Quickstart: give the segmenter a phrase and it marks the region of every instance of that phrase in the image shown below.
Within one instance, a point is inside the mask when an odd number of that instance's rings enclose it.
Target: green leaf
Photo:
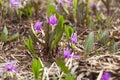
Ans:
[[[56,13],[56,9],[55,5],[51,4],[50,3],[47,7],[47,14],[49,18],[50,16],[51,15],[52,15]]]
[[[8,31],[5,25],[3,31],[1,35],[1,40],[4,42],[8,41],[7,40],[8,35]]]
[[[106,45],[108,41],[109,37],[109,33],[108,30],[104,30],[102,33],[100,40],[100,42],[104,45]]]
[[[95,55],[99,55],[99,53],[96,49],[95,54]]]
[[[30,36],[28,40],[23,39],[23,41],[25,45],[33,55],[35,57],[36,54],[35,53],[32,42],[32,38]]]
[[[79,0],[73,0],[73,7],[74,15],[73,13],[74,19],[75,23],[76,22],[77,14],[77,1]]]
[[[84,47],[87,52],[93,51],[92,50],[94,46],[94,33],[92,31],[85,40]]]
[[[31,17],[32,17],[32,13],[33,9],[30,7],[28,7],[26,11],[26,14],[28,18]]]
[[[0,8],[2,5],[2,0],[0,0]]]
[[[102,33],[103,32],[101,28],[98,30],[97,36],[96,37],[97,41],[100,41]]]
[[[111,40],[110,43],[110,50],[109,48],[110,52],[111,53],[115,53],[117,48],[117,46],[114,40]]]
[[[88,15],[90,8],[90,0],[87,0],[87,5],[86,14]]]
[[[37,2],[35,1],[32,2],[32,3],[36,13],[38,12],[39,8],[39,6]]]
[[[58,26],[56,26],[57,29],[55,33],[55,36],[53,37],[54,39],[51,44],[50,50],[51,50],[58,44],[61,39],[63,32],[63,23],[64,21],[63,16],[59,16],[59,19]]]
[[[32,71],[35,77],[35,80],[38,80],[39,79],[40,69],[42,69],[42,64],[39,60],[35,59],[34,58],[32,65]]]
[[[102,18],[101,13],[102,12],[98,11],[96,17],[97,21],[102,21]]]
[[[19,11],[20,9],[19,16],[20,18],[23,14],[26,18],[28,18],[32,16],[33,8],[32,8],[30,3],[28,3],[28,7],[24,8],[20,8]]]
[[[17,33],[13,35],[6,41],[11,41],[17,39],[19,37],[19,33]]]
[[[68,16],[69,14],[69,12],[68,7],[63,7],[63,9]]]
[[[59,58],[57,60],[57,64],[64,73],[67,74],[69,73],[68,67],[66,67],[64,62],[63,59]]]
[[[98,33],[96,37],[98,42],[99,41],[103,44],[101,45],[106,45],[109,39],[109,32],[106,28],[106,30],[99,29],[98,32]]]
[[[74,31],[72,27],[70,26],[65,26],[66,37],[69,42],[71,36]]]
[[[105,19],[105,24],[106,26],[110,26],[111,24],[111,17],[107,17],[106,21]]]
[[[75,13],[76,13],[77,7],[77,0],[73,0],[73,8]]]
[[[85,15],[84,19],[84,23],[87,23],[88,25],[89,21],[89,17],[90,5],[90,0],[87,0],[87,5]]]
[[[64,79],[67,80],[75,80],[75,76],[72,74],[67,74],[66,78]]]

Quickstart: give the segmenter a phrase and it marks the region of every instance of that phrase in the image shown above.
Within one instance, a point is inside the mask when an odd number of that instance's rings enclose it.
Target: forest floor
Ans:
[[[120,4],[119,0],[117,1],[119,2],[115,2],[113,6],[111,8],[111,14],[115,14],[115,16],[112,20],[111,24],[108,29],[110,34],[112,39],[113,37],[118,45],[117,50],[114,54],[109,54],[109,52],[107,48],[101,47],[99,49],[99,44],[95,44],[98,45],[97,51],[98,49],[99,51],[100,55],[95,55],[94,52],[88,55],[90,56],[86,57],[85,58],[86,53],[85,52],[82,48],[84,47],[82,46],[86,36],[91,31],[86,28],[79,28],[79,32],[77,37],[78,42],[76,44],[77,47],[74,53],[80,56],[80,58],[75,60],[68,60],[69,64],[71,63],[71,65],[69,65],[69,67],[77,76],[77,80],[100,80],[101,74],[105,71],[110,72],[112,77],[112,80],[120,80],[120,8],[119,4]],[[19,71],[16,76],[17,76],[17,79],[15,77],[14,80],[34,80],[33,79],[33,75],[31,69],[31,65],[33,58],[28,50],[25,46],[23,42],[23,38],[25,38],[29,36],[29,32],[31,28],[31,22],[33,22],[33,24],[38,20],[43,21],[45,20],[45,16],[46,8],[47,7],[43,6],[48,4],[43,2],[41,5],[38,15],[29,19],[23,20],[20,22],[14,21],[16,22],[11,22],[8,18],[4,19],[3,17],[0,23],[0,34],[2,31],[5,24],[8,29],[9,33],[9,36],[14,34],[18,32],[20,35],[21,36],[17,39],[11,42],[5,43],[0,42],[0,66],[3,66],[5,62],[6,62],[9,60],[13,60],[17,62],[17,64]],[[43,54],[42,49],[43,51],[43,47],[41,45],[35,44],[34,47],[37,53],[40,57],[44,64],[46,68],[46,71],[49,70],[49,76],[51,76],[51,74],[55,74],[58,72],[54,72],[55,68],[57,71],[57,67],[56,64],[48,61],[42,54]],[[63,38],[61,41],[59,46],[58,47],[57,55],[55,54],[53,54],[55,58],[60,57],[58,56],[63,56],[63,46],[66,44],[63,36]],[[111,35],[115,32],[117,32],[117,34],[115,36]],[[11,79],[7,79],[9,80],[13,80],[13,78]],[[65,43],[64,45],[62,44]],[[59,68],[58,71],[59,73]]]

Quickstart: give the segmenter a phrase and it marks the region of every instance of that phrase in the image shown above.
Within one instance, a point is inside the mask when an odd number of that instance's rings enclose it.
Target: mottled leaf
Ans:
[[[87,52],[93,51],[92,50],[94,46],[94,33],[92,31],[85,40],[84,47]]]
[[[111,53],[115,53],[117,48],[117,46],[114,40],[111,40],[110,43],[110,50],[109,48],[110,52]]]

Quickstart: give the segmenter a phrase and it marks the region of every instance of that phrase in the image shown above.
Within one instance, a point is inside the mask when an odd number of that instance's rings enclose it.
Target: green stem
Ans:
[[[46,22],[45,24],[45,29],[46,27],[45,36],[45,48],[48,52],[49,50],[49,43],[50,45],[49,40],[49,36],[50,38],[49,31],[50,31],[49,26]]]

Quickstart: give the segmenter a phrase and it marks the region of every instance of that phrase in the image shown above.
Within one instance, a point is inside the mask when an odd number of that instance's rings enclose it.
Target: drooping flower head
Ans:
[[[79,56],[73,55],[71,53],[70,49],[67,47],[64,51],[64,58],[75,58],[73,59],[79,58]]]
[[[20,4],[20,0],[10,0],[10,4],[12,7],[19,8]]]
[[[15,66],[15,62],[11,61],[12,62],[8,61],[5,65],[4,69],[7,71],[11,71],[18,72],[18,70]]]
[[[110,80],[110,73],[106,72],[104,72],[101,79],[104,80]]]
[[[74,32],[71,36],[71,40],[70,40],[72,44],[76,43],[77,41],[77,34],[75,33]]]
[[[47,19],[47,22],[50,24],[48,25],[55,26],[56,26],[58,22],[58,21],[55,15],[51,15],[49,19]]]
[[[42,23],[42,22],[37,21],[35,25],[34,24],[34,29],[39,32],[41,31]]]

